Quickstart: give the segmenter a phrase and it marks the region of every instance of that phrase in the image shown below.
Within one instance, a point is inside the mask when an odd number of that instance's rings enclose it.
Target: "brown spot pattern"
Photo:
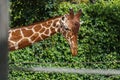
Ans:
[[[47,24],[45,21],[42,25],[42,26],[46,26]]]
[[[44,27],[48,28],[52,25],[50,24],[48,24]]]
[[[48,21],[47,25],[45,25],[46,28],[50,27],[52,22],[52,20],[50,21]]]
[[[42,34],[41,36],[43,39],[49,37],[46,35]]]
[[[33,31],[31,30],[27,30],[23,28],[22,31],[22,32],[25,38],[26,37],[30,37],[33,33]]]
[[[43,40],[41,39],[43,38],[39,37],[34,41],[37,42]]]
[[[48,21],[48,22],[45,23],[45,22],[41,25],[47,28],[51,26],[52,21]]]
[[[49,34],[49,30],[48,28],[45,32],[45,34]]]
[[[21,30],[16,30],[16,31],[11,33],[11,34],[12,37],[9,39],[15,42],[19,41],[22,37],[20,31]]]
[[[52,22],[52,20],[48,21],[48,24],[51,24]]]
[[[29,39],[22,39],[24,40],[20,40],[22,41],[18,44],[19,48],[25,47],[29,45],[30,44],[32,44],[27,40]]]
[[[32,42],[33,41],[40,35],[37,33],[35,33],[31,38]]]
[[[13,47],[10,47],[9,50],[11,51],[15,50],[15,49],[14,45]]]
[[[14,50],[16,48],[12,45],[15,45],[9,41],[9,45],[8,43],[9,47],[10,45],[9,50]]]
[[[37,33],[42,27],[41,25],[36,25],[34,28],[34,29]]]
[[[52,33],[51,34],[52,36],[55,32],[55,28],[51,27],[50,29]]]
[[[45,28],[42,28],[40,31],[40,33],[43,33],[45,30]]]
[[[56,23],[60,20],[55,20],[53,24],[53,26],[56,26]]]

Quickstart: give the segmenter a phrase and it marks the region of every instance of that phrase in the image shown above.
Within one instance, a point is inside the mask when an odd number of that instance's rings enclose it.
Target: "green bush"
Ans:
[[[52,12],[56,10],[56,7],[59,2],[60,1],[54,0],[33,0],[35,1],[31,0],[29,1],[21,0],[11,0],[10,3],[10,15],[11,21],[10,23],[11,27],[15,27],[18,26],[31,24],[31,23],[46,19],[47,18],[49,18],[52,13]]]
[[[119,27],[120,19],[120,4],[119,0],[103,1],[103,0],[98,2],[94,4],[72,4],[68,2],[63,2],[59,4],[54,2],[58,0],[52,0],[45,2],[40,2],[39,0],[31,1],[17,0],[15,1],[11,1],[10,18],[11,16],[11,26],[27,25],[34,22],[44,19],[59,15],[63,15],[68,12],[71,7],[73,8],[75,12],[82,8],[83,13],[81,19],[84,23],[81,25],[79,33],[78,48],[78,55],[75,57],[71,56],[71,54],[68,43],[65,40],[61,35],[62,34],[57,34],[43,41],[42,41],[24,49],[19,50],[12,52],[10,52],[9,57],[9,67],[10,65],[9,78],[11,80],[52,80],[78,80],[76,79],[83,80],[99,80],[97,79],[104,80],[119,80],[120,76],[115,76],[93,75],[86,75],[88,74],[81,75],[77,74],[59,73],[44,73],[30,72],[18,71],[14,69],[10,69],[16,67],[29,67],[38,66],[59,67],[79,68],[106,69],[120,69],[120,64],[116,61],[120,61],[120,25]],[[31,63],[32,64],[27,64],[27,63]],[[40,5],[40,3],[42,4],[44,5]],[[45,14],[42,13],[45,12]]]

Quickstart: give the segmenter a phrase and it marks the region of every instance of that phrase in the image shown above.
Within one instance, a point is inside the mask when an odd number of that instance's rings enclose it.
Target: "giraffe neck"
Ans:
[[[42,22],[35,24],[29,26],[23,27],[18,28],[9,30],[9,36],[8,40],[9,44],[9,50],[11,51],[23,48],[32,44],[39,41],[43,40],[48,37],[56,33],[57,32],[59,32],[60,28],[60,18],[62,17],[55,17],[57,18],[47,20],[47,21]]]

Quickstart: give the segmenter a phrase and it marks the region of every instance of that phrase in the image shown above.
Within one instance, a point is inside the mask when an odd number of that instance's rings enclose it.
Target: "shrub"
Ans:
[[[70,51],[68,43],[65,40],[60,34],[57,34],[46,40],[35,44],[34,45],[21,50],[13,51],[15,52],[10,52],[9,57],[10,68],[16,66],[26,67],[37,66],[62,67],[83,68],[88,68],[93,69],[97,68],[102,69],[116,69],[120,68],[120,63],[119,65],[116,61],[120,60],[120,31],[120,25],[119,27],[120,19],[120,4],[119,0],[103,1],[104,0],[96,2],[98,3],[92,4],[72,4],[68,2],[63,2],[60,4],[54,3],[58,5],[50,5],[47,3],[52,3],[50,2],[45,2],[49,5],[46,5],[48,10],[40,7],[42,6],[37,4],[41,2],[36,3],[28,0],[29,4],[24,2],[19,1],[11,1],[12,5],[11,6],[11,25],[26,25],[35,21],[37,21],[46,18],[58,15],[62,15],[68,12],[71,7],[75,10],[75,12],[82,8],[83,14],[81,18],[81,19],[84,23],[81,26],[79,33],[79,37],[78,44],[79,42],[78,54],[76,57],[72,57]],[[82,80],[91,79],[91,80],[98,79],[102,79],[100,80],[106,79],[111,80],[116,79],[114,80],[119,80],[120,76],[115,76],[93,75],[86,75],[88,74],[82,75],[77,74],[57,73],[44,73],[26,72],[13,70],[9,70],[9,78],[10,80],[23,79],[39,79],[59,79],[66,80],[66,79],[70,80],[74,80],[78,79]],[[21,63],[26,63],[24,62],[33,62],[36,64],[23,64]],[[49,11],[44,14],[39,15],[41,14],[39,12],[43,10],[43,12],[45,11]],[[32,4],[30,3],[35,3],[36,5]],[[31,5],[33,5],[32,8],[31,7],[30,9]],[[21,9],[21,6],[25,6],[23,7]],[[20,6],[17,5],[22,5]],[[30,13],[29,15],[27,14]],[[91,63],[88,62],[93,62]]]

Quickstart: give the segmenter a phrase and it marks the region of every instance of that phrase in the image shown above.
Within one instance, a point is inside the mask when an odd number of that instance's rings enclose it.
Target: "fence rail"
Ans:
[[[81,74],[93,74],[106,75],[120,75],[120,69],[116,70],[117,69],[84,69],[86,68],[82,69],[69,68],[61,67],[34,67],[28,68],[18,67],[14,66],[16,67],[12,67],[12,71],[13,69],[16,70],[21,71],[34,72],[40,72],[53,73],[68,73]]]
[[[41,62],[9,62],[9,64],[99,64],[112,63],[120,63],[120,61],[118,60],[114,60],[116,61],[107,61],[105,62],[101,61],[97,62],[99,61],[93,62],[80,62],[79,63],[77,62],[72,63],[74,62],[60,62],[62,63],[58,62],[43,62],[45,63]]]

